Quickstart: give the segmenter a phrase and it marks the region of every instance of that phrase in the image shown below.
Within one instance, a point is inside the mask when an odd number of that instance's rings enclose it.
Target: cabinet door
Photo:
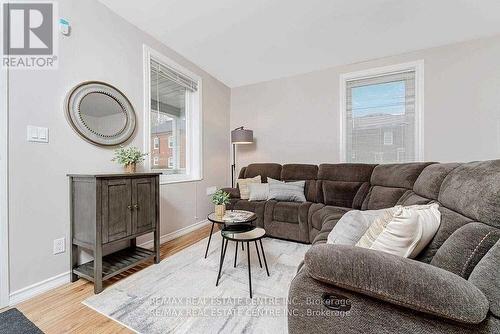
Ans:
[[[132,180],[132,193],[133,217],[132,221],[133,233],[143,233],[152,230],[155,226],[156,215],[155,178],[140,178]]]
[[[102,187],[102,234],[103,244],[124,238],[132,234],[132,211],[131,200],[132,198],[131,179],[111,179],[109,180],[103,180]]]

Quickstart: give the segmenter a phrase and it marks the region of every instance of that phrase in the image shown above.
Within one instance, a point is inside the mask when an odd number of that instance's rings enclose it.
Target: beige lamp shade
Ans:
[[[253,131],[251,130],[245,129],[243,127],[235,129],[231,132],[231,143],[234,144],[249,144],[253,143]]]

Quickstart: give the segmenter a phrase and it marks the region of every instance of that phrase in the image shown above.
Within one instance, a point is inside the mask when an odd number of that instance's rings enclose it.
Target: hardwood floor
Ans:
[[[45,333],[127,333],[133,333],[130,330],[85,306],[81,302],[85,299],[93,294],[93,285],[87,281],[80,279],[74,283],[69,283],[15,306],[21,311]],[[161,256],[162,260],[174,254],[206,237],[210,231],[210,226],[206,226],[186,235],[165,243],[161,247]],[[110,279],[105,286],[108,286],[152,264],[143,264]]]

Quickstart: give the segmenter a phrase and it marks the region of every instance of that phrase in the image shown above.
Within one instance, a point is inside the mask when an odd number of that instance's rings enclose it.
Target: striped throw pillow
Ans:
[[[240,193],[240,198],[243,199],[249,199],[250,190],[249,189],[249,184],[252,183],[261,183],[261,177],[262,176],[258,175],[252,178],[238,179],[237,182],[237,186],[239,187]]]
[[[285,182],[273,179],[268,177],[267,181],[269,185],[269,194],[268,199],[273,199],[278,201],[301,202],[307,202],[304,194],[305,182],[306,181]]]

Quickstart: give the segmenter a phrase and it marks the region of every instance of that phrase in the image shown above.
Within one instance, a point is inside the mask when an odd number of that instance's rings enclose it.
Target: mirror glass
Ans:
[[[86,127],[91,131],[102,136],[115,136],[125,129],[127,121],[127,116],[124,112],[122,106],[111,96],[98,92],[88,93],[81,101],[79,109],[81,118]]]

